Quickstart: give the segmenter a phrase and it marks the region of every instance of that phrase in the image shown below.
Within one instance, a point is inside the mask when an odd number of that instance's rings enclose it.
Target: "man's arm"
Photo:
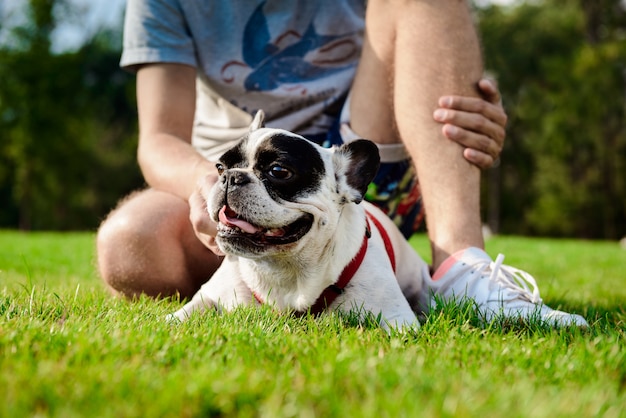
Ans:
[[[151,187],[176,195],[185,200],[189,199],[196,189],[198,182],[210,173],[215,173],[214,165],[201,156],[191,145],[191,137],[194,117],[196,92],[195,87],[196,71],[193,67],[177,64],[152,64],[141,67],[137,74],[137,96],[139,119],[139,136],[138,161],[146,181]]]
[[[190,221],[199,240],[216,254],[221,254],[214,241],[216,226],[206,211],[206,200],[208,192],[217,179],[215,165],[207,160],[190,145],[194,118],[196,93],[195,87],[196,71],[193,67],[177,64],[154,64],[141,67],[137,75],[137,96],[139,119],[139,136],[138,159],[144,178],[151,187],[175,195],[188,202],[190,209]]]

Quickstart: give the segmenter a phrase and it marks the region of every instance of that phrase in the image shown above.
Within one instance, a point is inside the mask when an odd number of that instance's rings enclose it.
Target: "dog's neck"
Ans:
[[[316,246],[306,244],[294,254],[277,255],[259,259],[240,259],[241,266],[244,270],[243,279],[251,290],[267,303],[281,309],[290,308],[297,311],[303,311],[313,305],[319,296],[327,287],[336,283],[345,267],[354,257],[361,247],[366,229],[366,216],[362,205],[347,204],[335,231],[326,231],[327,239]],[[356,235],[353,231],[362,231]]]

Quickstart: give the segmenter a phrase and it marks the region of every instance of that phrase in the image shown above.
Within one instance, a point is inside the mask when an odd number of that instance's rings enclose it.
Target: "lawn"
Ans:
[[[181,306],[181,301],[143,299],[131,303],[108,296],[94,270],[94,235],[90,233],[22,233],[0,230],[0,417],[115,417],[210,416],[325,417],[436,417],[459,416],[493,417],[626,416],[626,252],[615,243],[499,237],[488,240],[487,250],[494,256],[500,251],[507,255],[506,263],[529,271],[537,278],[544,300],[551,306],[583,314],[591,325],[590,329],[549,329],[539,323],[481,325],[470,306],[443,306],[434,311],[418,331],[389,336],[371,323],[360,324],[348,316],[329,315],[319,318],[281,316],[267,308],[241,310],[222,316],[210,313],[174,327],[163,322],[163,316]],[[423,236],[416,236],[411,243],[423,254],[429,246]]]

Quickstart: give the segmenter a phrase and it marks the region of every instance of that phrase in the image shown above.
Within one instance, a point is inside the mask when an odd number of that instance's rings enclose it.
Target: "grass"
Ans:
[[[625,277],[626,252],[615,243],[497,237],[487,242],[490,254],[507,253],[506,262],[534,273],[547,304],[583,314],[592,325],[589,330],[547,328],[539,322],[480,325],[471,306],[441,306],[432,313],[419,331],[389,336],[370,323],[360,324],[348,316],[329,315],[319,318],[282,316],[268,309],[242,309],[222,317],[212,313],[173,327],[161,321],[164,315],[180,307],[180,301],[143,299],[130,303],[109,297],[95,275],[93,233],[22,233],[0,230],[0,417],[52,416],[57,417],[112,417],[213,416],[324,417],[469,416],[492,417],[626,416]],[[411,243],[424,255],[429,244],[419,235]]]

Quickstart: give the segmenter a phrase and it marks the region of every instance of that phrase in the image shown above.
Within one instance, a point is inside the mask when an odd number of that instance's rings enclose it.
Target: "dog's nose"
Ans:
[[[247,173],[239,171],[229,171],[226,175],[225,179],[228,186],[241,186],[250,183],[250,179]]]

